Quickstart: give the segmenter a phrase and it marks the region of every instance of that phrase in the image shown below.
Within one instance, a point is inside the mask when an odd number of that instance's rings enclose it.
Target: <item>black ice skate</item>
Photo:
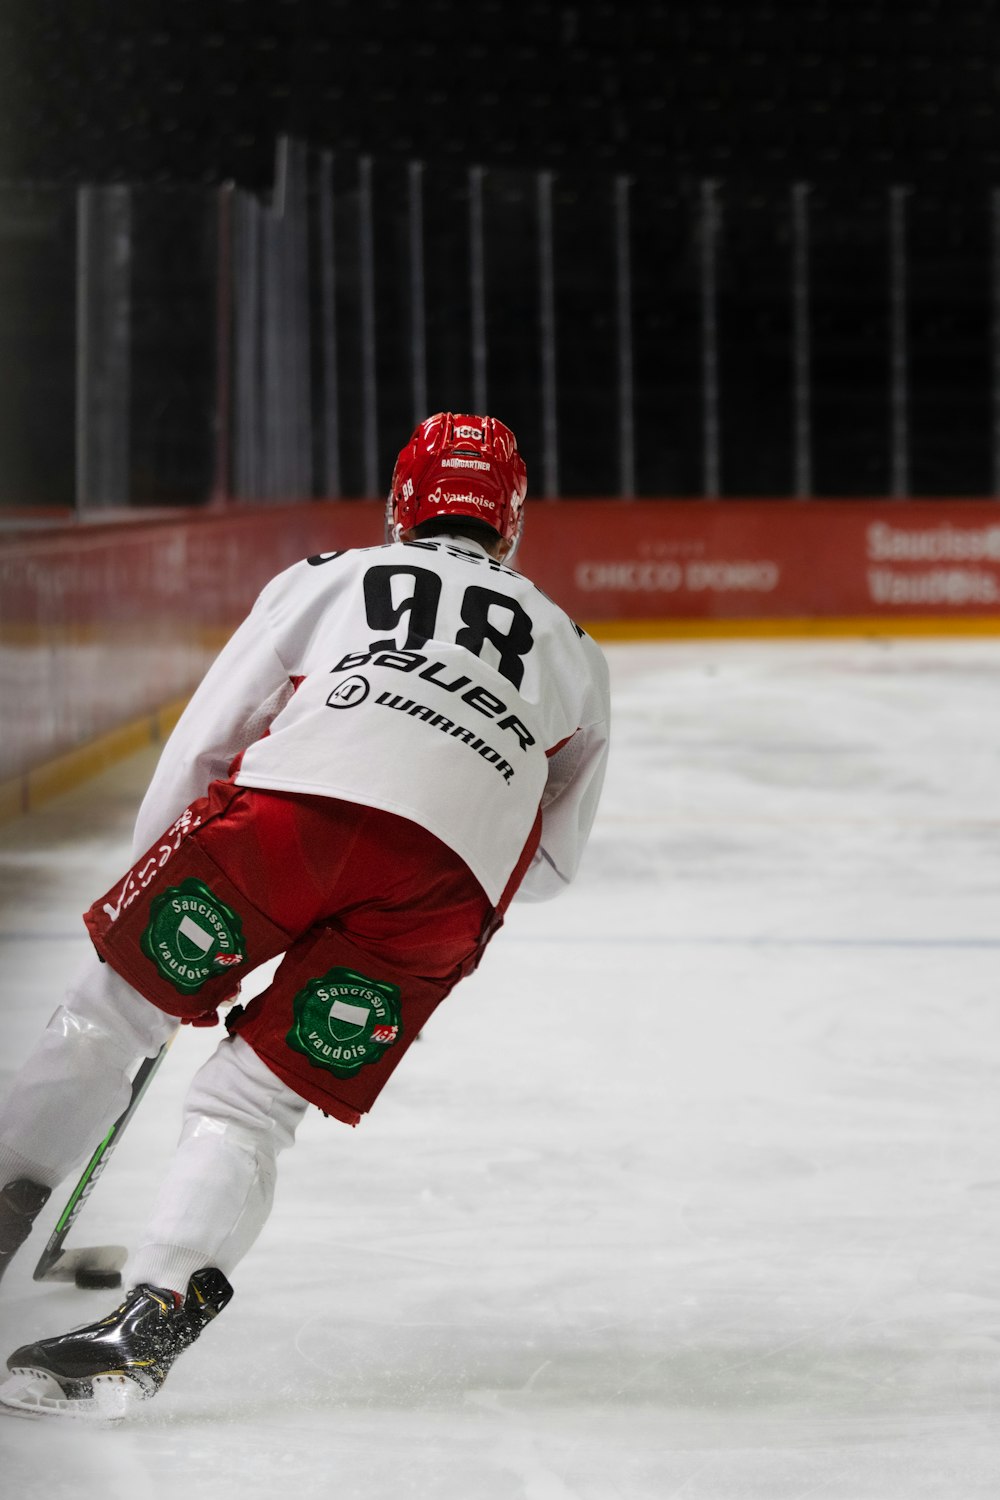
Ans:
[[[227,1305],[234,1291],[221,1270],[208,1266],[193,1273],[183,1302],[175,1292],[143,1284],[131,1290],[119,1308],[98,1322],[55,1337],[20,1347],[6,1361],[13,1378],[0,1388],[0,1404],[25,1413],[116,1418],[124,1416],[137,1399],[149,1399],[159,1390],[178,1355],[192,1344],[204,1328]]]
[[[26,1178],[19,1178],[5,1185],[0,1192],[0,1277],[2,1277],[15,1253],[27,1239],[35,1219],[49,1198],[51,1189]]]

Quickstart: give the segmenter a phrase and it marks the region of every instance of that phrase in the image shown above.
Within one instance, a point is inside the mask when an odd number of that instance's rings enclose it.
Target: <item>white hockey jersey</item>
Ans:
[[[235,779],[241,785],[334,797],[390,811],[425,827],[463,858],[494,904],[500,899],[542,809],[541,844],[519,893],[537,899],[553,895],[574,877],[598,805],[608,746],[609,694],[606,662],[597,645],[527,578],[496,562],[474,541],[439,538],[317,555],[292,566],[270,582],[203,680],[170,738],[140,813],[135,847],[142,850],[245,750]]]

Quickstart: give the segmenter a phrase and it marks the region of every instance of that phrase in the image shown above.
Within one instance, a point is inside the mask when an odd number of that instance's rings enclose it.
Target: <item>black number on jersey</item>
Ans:
[[[417,650],[433,637],[441,589],[441,579],[434,573],[424,568],[382,565],[370,568],[363,579],[368,625],[375,630],[396,630],[405,613],[408,617],[408,634],[400,649]],[[395,638],[370,642],[369,650],[392,649],[398,646]],[[395,587],[397,579],[402,587]]]
[[[381,565],[369,569],[363,582],[368,624],[373,630],[395,630],[407,615],[407,636],[401,647],[394,637],[371,641],[369,651],[396,649],[418,650],[434,637],[442,584],[438,575],[425,568]],[[488,642],[496,654],[496,669],[517,688],[524,676],[524,660],[534,645],[531,617],[516,599],[485,587],[472,585],[464,591],[460,612],[463,625],[456,634],[455,643],[479,657]]]
[[[524,672],[523,658],[529,653],[534,642],[531,619],[519,602],[505,595],[480,586],[471,586],[465,591],[461,608],[461,616],[465,627],[456,634],[456,643],[478,656],[482,655],[483,646],[488,640],[500,656],[496,669],[516,687],[520,687]]]

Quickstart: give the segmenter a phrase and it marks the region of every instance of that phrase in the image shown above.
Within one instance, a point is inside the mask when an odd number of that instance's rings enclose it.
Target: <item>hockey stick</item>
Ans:
[[[133,1077],[128,1105],[112,1126],[87,1163],[35,1267],[33,1280],[74,1281],[79,1285],[117,1285],[128,1253],[124,1246],[102,1246],[63,1250],[64,1242],[142,1098],[171,1044],[168,1040],[155,1056],[145,1058]]]

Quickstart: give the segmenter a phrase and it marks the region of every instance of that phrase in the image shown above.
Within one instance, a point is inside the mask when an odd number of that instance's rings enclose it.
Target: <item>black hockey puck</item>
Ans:
[[[121,1272],[81,1267],[75,1272],[75,1283],[78,1288],[87,1289],[100,1289],[117,1288],[122,1284]]]

